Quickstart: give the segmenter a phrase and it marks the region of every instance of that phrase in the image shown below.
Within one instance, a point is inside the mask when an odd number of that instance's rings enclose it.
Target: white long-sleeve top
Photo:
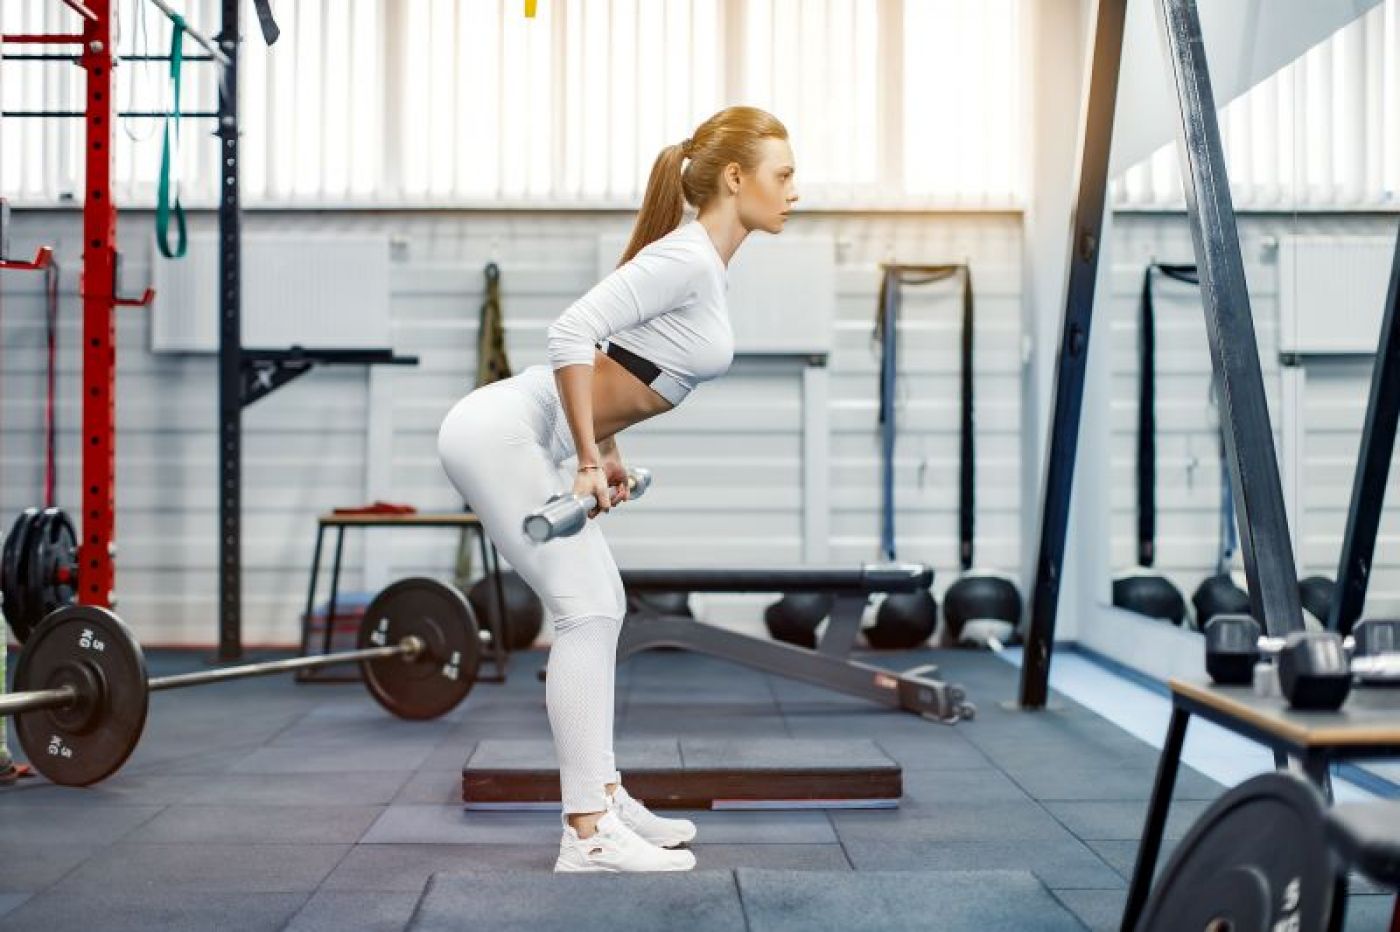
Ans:
[[[727,271],[704,226],[693,220],[641,249],[635,257],[616,269],[561,314],[548,330],[548,357],[552,370],[575,364],[593,365],[596,344],[605,339],[652,362],[662,370],[667,388],[652,384],[675,405],[699,384],[726,373],[733,359],[734,339],[727,308]]]

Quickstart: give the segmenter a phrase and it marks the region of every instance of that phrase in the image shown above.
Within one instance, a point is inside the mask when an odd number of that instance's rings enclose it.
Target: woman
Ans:
[[[592,521],[577,535],[535,545],[522,533],[522,519],[561,490],[560,462],[577,454],[572,493],[597,499],[591,518],[628,498],[617,433],[674,407],[699,383],[723,375],[732,361],[733,341],[725,297],[728,262],[752,229],[780,233],[796,196],[787,131],[777,119],[756,108],[731,107],[707,119],[687,141],[663,149],[654,164],[631,239],[618,268],[565,311],[548,330],[548,367],[541,365],[474,391],[457,403],[442,423],[438,443],[443,467],[504,557],[540,597],[556,634],[548,662],[546,700],[560,772],[564,825],[556,871],[691,870],[696,860],[688,850],[673,850],[696,836],[693,822],[656,817],[622,789],[612,750],[616,646],[626,606],[620,575],[598,523]],[[681,226],[685,203],[698,209],[698,219]]]

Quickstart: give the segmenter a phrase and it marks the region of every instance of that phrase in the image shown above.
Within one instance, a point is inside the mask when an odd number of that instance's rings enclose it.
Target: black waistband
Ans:
[[[649,385],[662,373],[660,367],[641,356],[609,340],[605,353],[621,365],[636,377],[644,384]]]

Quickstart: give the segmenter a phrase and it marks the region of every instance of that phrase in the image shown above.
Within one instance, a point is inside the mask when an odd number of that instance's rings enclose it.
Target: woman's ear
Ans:
[[[740,186],[741,170],[738,162],[730,162],[725,167],[723,173],[724,182],[727,190],[732,195],[736,195]]]

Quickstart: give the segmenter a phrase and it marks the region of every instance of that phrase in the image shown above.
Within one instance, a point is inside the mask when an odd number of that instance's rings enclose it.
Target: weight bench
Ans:
[[[933,568],[919,564],[887,564],[854,568],[659,568],[622,570],[622,580],[629,592],[830,593],[836,598],[827,626],[815,651],[734,632],[687,617],[665,615],[640,602],[622,629],[618,651],[618,661],[650,648],[670,647],[702,653],[773,674],[842,692],[949,724],[974,716],[975,707],[966,701],[964,689],[935,679],[936,665],[924,665],[899,673],[848,658],[860,630],[861,616],[871,594],[926,590],[932,582]]]

